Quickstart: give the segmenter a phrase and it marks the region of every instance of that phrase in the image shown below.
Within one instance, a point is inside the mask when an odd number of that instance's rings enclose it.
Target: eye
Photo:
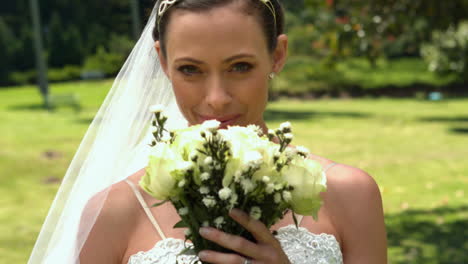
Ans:
[[[196,74],[201,73],[200,69],[197,67],[193,65],[185,65],[178,67],[178,69],[177,70],[185,75],[189,75],[188,76]]]
[[[230,71],[235,72],[243,73],[248,72],[253,68],[253,65],[249,63],[245,62],[240,62],[233,65]]]

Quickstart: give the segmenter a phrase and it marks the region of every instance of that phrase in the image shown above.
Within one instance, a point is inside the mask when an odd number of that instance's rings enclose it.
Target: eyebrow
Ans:
[[[241,54],[235,55],[228,58],[223,61],[223,63],[228,63],[234,60],[242,58],[255,58],[255,56],[251,54],[243,53]],[[199,60],[188,57],[182,57],[177,59],[176,58],[175,62],[183,61],[187,61],[191,62],[195,64],[203,64],[203,62]]]

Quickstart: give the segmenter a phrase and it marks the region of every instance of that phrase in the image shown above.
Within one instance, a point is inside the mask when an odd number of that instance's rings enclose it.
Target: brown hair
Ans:
[[[259,22],[263,29],[266,38],[269,51],[273,52],[277,44],[277,37],[284,32],[284,12],[279,0],[270,0],[274,8],[275,16],[271,11],[261,0],[179,0],[166,11],[161,18],[156,18],[156,23],[153,30],[153,39],[156,41],[160,40],[161,49],[164,57],[166,56],[165,39],[167,26],[170,20],[171,14],[174,10],[187,10],[195,12],[199,12],[208,11],[214,8],[224,6],[236,1],[243,1],[243,7],[242,9],[245,14],[255,16],[258,18]],[[155,9],[158,10],[162,0],[159,0]]]

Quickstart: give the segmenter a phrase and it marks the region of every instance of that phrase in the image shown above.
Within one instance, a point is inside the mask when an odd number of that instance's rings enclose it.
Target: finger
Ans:
[[[210,263],[215,264],[219,263],[220,264],[242,264],[245,262],[245,258],[239,255],[235,254],[230,254],[207,250],[202,250],[204,251],[199,252],[198,256],[201,261]]]
[[[238,209],[232,209],[229,213],[230,217],[240,224],[253,235],[258,242],[272,244],[276,244],[278,242],[275,237],[271,234],[270,230],[260,221],[252,218],[244,212]]]
[[[221,231],[214,228],[206,227],[202,227],[204,228],[200,228],[199,232],[201,236],[225,248],[230,249],[244,256],[252,258],[256,258],[263,257],[264,250],[260,250],[260,246],[242,237],[226,233]]]

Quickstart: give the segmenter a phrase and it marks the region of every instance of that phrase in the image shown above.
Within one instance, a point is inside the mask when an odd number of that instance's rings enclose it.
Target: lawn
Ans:
[[[383,198],[389,242],[389,263],[468,263],[468,198],[468,99],[450,99],[439,102],[433,102],[411,99],[371,99],[302,101],[282,100],[270,104],[265,115],[269,125],[274,127],[284,120],[291,120],[296,137],[295,143],[307,146],[316,154],[364,169],[374,176],[380,187]],[[51,85],[52,94],[76,93],[83,107],[80,113],[70,108],[63,107],[51,113],[40,108],[40,96],[34,87],[13,88],[0,90],[0,219],[0,263],[24,263],[27,259],[48,209],[68,165],[81,139],[111,84],[109,81],[81,82]]]

